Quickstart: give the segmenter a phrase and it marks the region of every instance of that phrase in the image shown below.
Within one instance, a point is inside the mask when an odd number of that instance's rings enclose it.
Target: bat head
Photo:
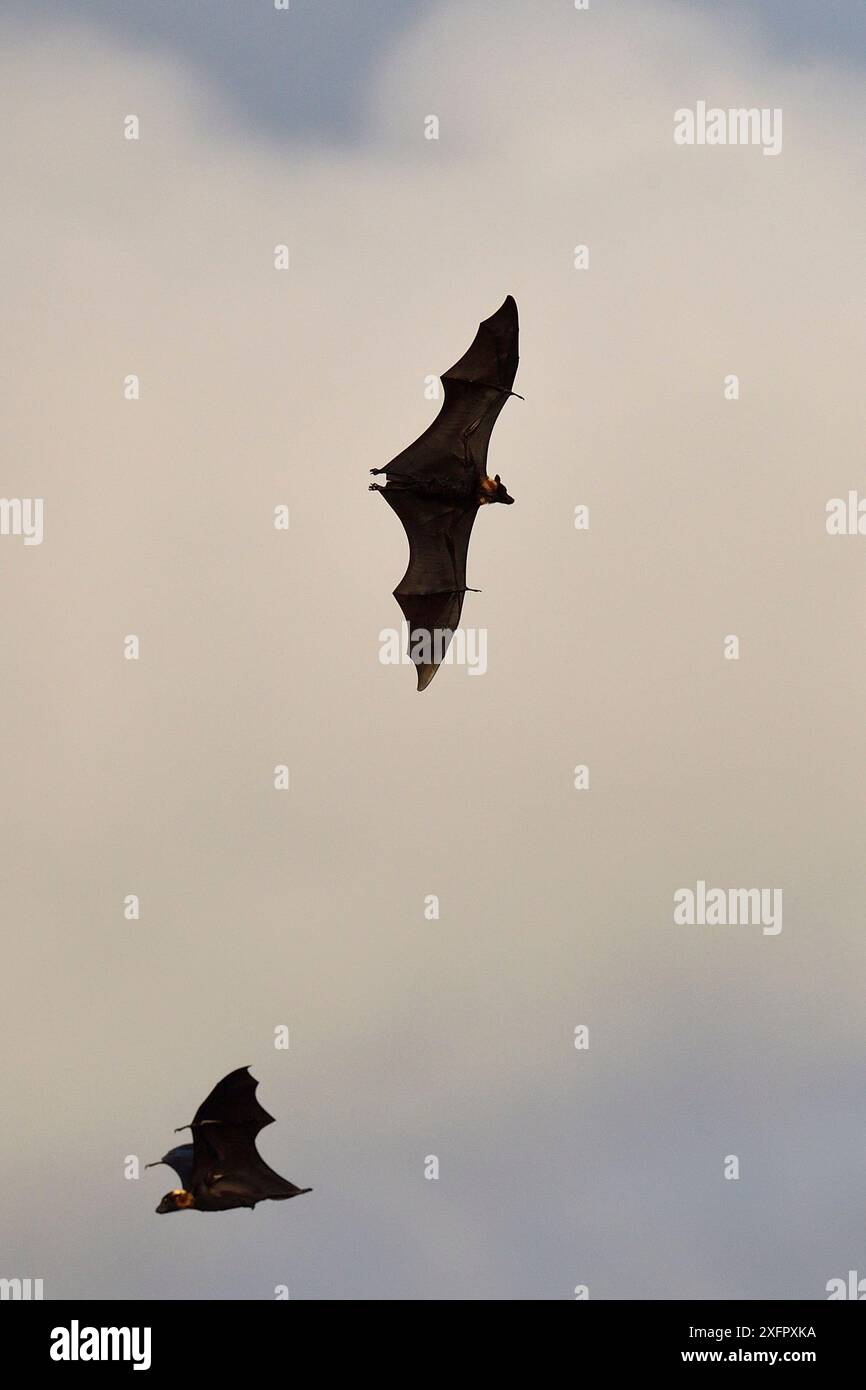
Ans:
[[[487,503],[494,503],[513,504],[514,500],[508,493],[498,474],[492,480],[488,477],[484,479],[482,486],[483,500]]]
[[[163,1214],[195,1207],[195,1199],[191,1193],[183,1189],[176,1189],[168,1193],[163,1197],[155,1210],[157,1214]]]

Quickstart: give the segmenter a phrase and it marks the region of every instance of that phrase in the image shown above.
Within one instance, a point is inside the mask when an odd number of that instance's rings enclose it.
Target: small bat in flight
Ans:
[[[384,467],[370,472],[387,475],[386,487],[371,483],[370,490],[379,491],[399,517],[406,531],[410,550],[408,567],[394,594],[409,626],[409,653],[417,669],[417,690],[424,690],[434,678],[460,619],[466,586],[466,564],[470,538],[476,515],[481,505],[514,502],[497,474],[491,480],[485,468],[491,431],[505,402],[511,394],[518,363],[518,315],[515,300],[508,295],[497,312],[481,323],[472,344],[462,358],[442,376],[444,399],[440,412],[426,432]]]
[[[257,1083],[245,1066],[230,1073],[219,1082],[199,1107],[190,1126],[193,1138],[192,1143],[176,1147],[148,1167],[166,1164],[175,1170],[183,1186],[164,1195],[155,1211],[160,1214],[182,1210],[220,1211],[241,1207],[253,1209],[258,1202],[265,1200],[284,1200],[313,1190],[299,1188],[278,1175],[263,1160],[255,1147],[255,1139],[260,1130],[275,1121],[256,1100]]]

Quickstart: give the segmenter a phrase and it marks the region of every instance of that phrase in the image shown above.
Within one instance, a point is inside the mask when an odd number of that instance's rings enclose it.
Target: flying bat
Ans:
[[[242,1207],[253,1209],[258,1202],[265,1200],[285,1200],[313,1190],[299,1188],[278,1175],[263,1160],[255,1147],[255,1139],[260,1130],[275,1121],[256,1100],[257,1082],[245,1067],[231,1072],[218,1083],[199,1107],[189,1128],[192,1132],[192,1143],[175,1147],[150,1167],[166,1164],[176,1171],[182,1186],[167,1193],[156,1209],[157,1215],[182,1210],[219,1211]]]
[[[515,300],[509,295],[491,317],[481,322],[470,348],[442,377],[444,400],[437,418],[419,438],[384,467],[370,470],[387,476],[386,486],[371,484],[399,516],[409,541],[409,565],[394,594],[409,626],[409,654],[417,669],[417,690],[424,690],[434,677],[458,625],[467,588],[466,567],[471,531],[480,506],[514,502],[497,474],[490,479],[486,467],[488,444],[495,423],[511,391],[518,364],[518,315]]]

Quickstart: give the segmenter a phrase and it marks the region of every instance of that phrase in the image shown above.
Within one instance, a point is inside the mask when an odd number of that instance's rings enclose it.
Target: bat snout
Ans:
[[[492,501],[509,505],[513,504],[514,500],[508,493],[506,487],[501,481],[500,475],[497,473],[493,480],[494,487]]]

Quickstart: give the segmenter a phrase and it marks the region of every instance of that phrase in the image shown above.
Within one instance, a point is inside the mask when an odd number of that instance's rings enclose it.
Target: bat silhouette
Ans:
[[[278,1175],[263,1160],[255,1147],[255,1139],[260,1130],[275,1121],[256,1100],[257,1082],[246,1067],[231,1072],[218,1083],[199,1107],[190,1126],[193,1142],[176,1147],[147,1168],[165,1164],[174,1168],[183,1186],[166,1194],[155,1209],[158,1214],[183,1210],[219,1211],[242,1207],[254,1208],[262,1200],[284,1200],[313,1190],[299,1188]]]
[[[431,682],[458,626],[466,591],[466,566],[470,537],[477,512],[483,504],[514,502],[497,474],[491,480],[486,471],[487,450],[493,427],[511,391],[518,364],[518,315],[515,300],[509,295],[493,316],[481,322],[470,348],[442,377],[445,398],[437,418],[419,438],[384,467],[370,472],[387,475],[386,487],[371,483],[370,490],[379,491],[398,515],[406,532],[410,551],[408,569],[393,593],[409,626],[409,653],[417,669],[417,690],[424,690]]]

